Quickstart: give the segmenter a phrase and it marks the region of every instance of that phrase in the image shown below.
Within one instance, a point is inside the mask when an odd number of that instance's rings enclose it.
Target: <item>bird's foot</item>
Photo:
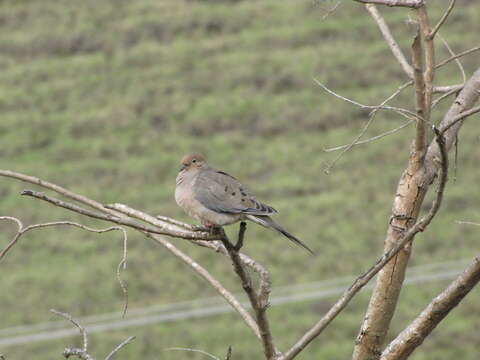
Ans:
[[[213,223],[209,222],[202,222],[203,227],[205,230],[205,231],[209,232],[210,235],[216,235],[221,233],[221,227]]]
[[[240,224],[237,242],[236,243],[234,246],[234,250],[238,252],[242,248],[243,244],[244,236],[246,229],[246,222],[242,221]]]

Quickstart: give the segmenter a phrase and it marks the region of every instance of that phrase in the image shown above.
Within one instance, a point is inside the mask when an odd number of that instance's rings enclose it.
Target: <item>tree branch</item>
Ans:
[[[450,14],[454,7],[456,2],[456,0],[451,0],[451,1],[446,11],[443,15],[439,21],[433,29],[428,35],[427,38],[431,40],[433,39],[440,28],[444,23]]]
[[[169,224],[158,221],[156,227],[147,226],[132,220],[126,217],[113,216],[109,214],[103,214],[94,212],[73,204],[48,196],[44,193],[31,190],[25,190],[20,194],[43,200],[52,204],[81,214],[90,217],[130,227],[134,229],[146,232],[192,240],[196,239],[203,240],[215,240],[219,239],[206,232],[188,231],[183,229],[177,228]],[[105,210],[109,210],[106,206]]]
[[[383,268],[408,244],[413,241],[416,234],[425,230],[437,213],[443,199],[443,193],[448,177],[448,158],[443,137],[437,129],[434,129],[435,133],[435,140],[440,148],[442,148],[440,161],[442,165],[440,170],[439,185],[436,197],[428,213],[420,220],[413,225],[408,231],[404,231],[396,244],[391,249],[384,253],[380,259],[366,272],[358,277],[321,319],[296,342],[279,360],[288,360],[292,359],[297,355],[332,322],[335,318],[346,306],[355,295]],[[354,357],[359,355],[354,353]]]
[[[259,292],[255,292],[251,279],[239,255],[238,251],[241,246],[246,227],[246,223],[241,221],[237,244],[233,245],[222,228],[219,229],[222,236],[222,241],[232,261],[234,269],[241,281],[244,290],[248,297],[256,316],[257,324],[259,328],[265,355],[267,360],[272,360],[277,358],[277,351],[276,351],[267,316],[266,311],[269,305],[268,299],[271,286],[270,276],[266,270],[263,271],[263,276],[259,276],[261,281]]]
[[[118,345],[109,353],[105,359],[106,360],[111,360],[120,349],[124,347],[131,342],[136,338],[135,336],[131,336],[129,337]]]
[[[459,58],[470,54],[476,51],[478,51],[480,50],[480,46],[477,46],[450,57],[442,61],[435,65],[435,67],[436,69],[445,65],[450,62],[455,60]]]
[[[466,78],[466,74],[462,64],[459,58],[455,58],[454,62],[455,61],[461,73],[463,83],[465,83],[467,79]],[[450,47],[447,41],[438,33],[438,37],[444,45],[445,47],[452,57],[456,57],[456,55],[452,49]]]
[[[413,71],[412,67],[408,62],[406,58],[392,34],[387,24],[375,5],[370,3],[365,5],[367,10],[375,21],[380,31],[391,50],[393,54],[408,77],[408,78],[413,79]]]
[[[373,359],[380,357],[381,348],[395,308],[403,281],[406,264],[410,254],[410,247],[406,246],[398,255],[395,260],[388,264],[380,271],[376,281],[376,285],[355,346],[354,360]],[[436,140],[429,145],[425,158],[424,165],[418,173],[410,173],[407,167],[399,182],[394,201],[392,217],[385,242],[387,250],[397,244],[402,233],[408,229],[412,222],[416,219],[426,193],[441,167],[442,151]],[[463,122],[459,121],[454,124],[456,117],[463,112],[471,110],[478,99],[480,94],[480,67],[467,82],[446,114],[440,124],[439,131],[445,144],[444,148],[447,152],[451,147]]]
[[[472,264],[454,281],[427,306],[417,318],[394,339],[384,351],[381,356],[381,360],[402,360],[408,358],[411,353],[416,349],[433,330],[448,314],[473,288],[480,280],[480,258],[475,258]]]
[[[424,3],[424,0],[353,0],[364,4],[372,4],[385,5],[391,7],[400,7],[417,8],[421,7]]]
[[[417,116],[416,127],[416,134],[414,144],[415,148],[414,161],[415,166],[414,171],[418,170],[422,166],[426,145],[426,126],[427,112],[425,106],[426,105],[425,98],[425,80],[423,74],[423,54],[422,43],[420,33],[417,33],[412,44],[412,61],[414,74],[416,109]]]
[[[146,227],[132,220],[120,212],[106,207],[95,201],[74,193],[57,185],[32,176],[0,169],[0,176],[8,177],[39,185],[92,207],[106,213],[103,218],[100,214],[82,208],[76,205],[64,202],[47,196],[41,193],[39,197],[51,203],[82,214],[107,221],[113,221],[128,226],[132,225],[135,229],[141,231],[149,238],[158,244],[162,245],[175,256],[181,260],[208,282],[241,316],[254,333],[257,338],[261,338],[256,322],[235,297],[217,280],[205,269],[163,237],[146,231],[152,229],[156,231],[155,228]],[[187,238],[200,239],[206,243],[212,242],[212,247],[215,241],[210,241],[212,237],[211,233],[197,232],[191,231]],[[167,227],[162,221],[151,217],[155,222],[156,225]],[[4,254],[8,249],[3,249]],[[38,192],[30,192],[34,195]],[[14,245],[9,244],[8,248]],[[251,260],[250,264],[255,263]]]

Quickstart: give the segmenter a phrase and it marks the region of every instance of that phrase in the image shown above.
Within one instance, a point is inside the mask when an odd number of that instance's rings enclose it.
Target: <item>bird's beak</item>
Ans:
[[[181,169],[180,167],[179,172],[183,171],[184,169],[185,171],[186,165],[184,164],[182,164]]]

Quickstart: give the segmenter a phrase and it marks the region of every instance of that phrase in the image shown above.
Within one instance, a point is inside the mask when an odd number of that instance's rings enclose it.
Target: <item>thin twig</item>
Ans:
[[[343,150],[334,160],[330,162],[324,170],[325,173],[328,174],[334,165],[339,161],[342,156],[358,143],[360,139],[366,132],[373,121],[376,114],[380,109],[385,109],[392,110],[406,117],[411,121],[411,117],[410,117],[403,112],[409,113],[416,118],[416,114],[405,109],[398,108],[387,106],[385,106],[386,103],[395,97],[403,90],[412,84],[412,81],[409,81],[400,86],[395,92],[386,99],[378,106],[371,106],[362,104],[350,99],[349,99],[334,92],[321,83],[316,79],[313,80],[325,90],[336,97],[349,103],[353,104],[362,108],[372,109],[369,115],[369,119],[361,131],[350,144],[343,148]]]
[[[462,75],[463,84],[464,83],[466,82],[466,74],[462,64],[459,58],[457,58],[454,60],[459,68],[460,71]],[[438,33],[437,35],[438,37],[442,42],[452,57],[455,57],[456,55],[450,47],[446,40]]]
[[[16,222],[18,226],[18,230],[14,237],[10,242],[0,253],[0,262],[9,251],[25,233],[35,229],[66,225],[76,227],[90,232],[99,233],[103,233],[116,230],[122,232],[123,236],[123,257],[118,265],[116,275],[124,296],[124,303],[123,316],[125,316],[128,306],[128,290],[125,282],[122,280],[120,272],[122,268],[126,269],[127,253],[127,240],[128,240],[126,231],[122,227],[114,226],[102,229],[96,229],[77,223],[70,221],[59,221],[35,224],[24,227],[20,220],[12,217],[2,216],[0,220],[11,220]]]
[[[105,359],[105,360],[109,360],[113,359],[114,355],[122,348],[131,342],[137,337],[133,336],[130,336],[125,340],[114,348]]]
[[[412,124],[416,120],[410,120],[395,129],[390,130],[378,135],[364,140],[358,141],[353,144],[355,146],[370,143],[382,138],[393,134]],[[331,152],[341,150],[350,147],[351,144],[347,144],[343,145],[331,148],[323,149],[323,151],[327,152]]]
[[[456,221],[457,224],[462,224],[469,225],[480,226],[480,223],[473,222],[469,221]]]
[[[454,84],[456,85],[440,86],[434,86],[433,91],[433,93],[445,93],[453,91],[459,91],[463,89],[464,85],[465,84]]]
[[[199,353],[208,357],[212,359],[219,360],[220,360],[219,358],[205,351],[197,349],[185,348],[175,347],[171,347],[173,348],[168,348],[164,350],[167,351],[185,351]]]
[[[164,224],[159,221],[157,227],[153,227],[144,225],[125,217],[111,216],[113,215],[99,213],[88,210],[76,205],[48,196],[44,193],[31,190],[23,190],[22,195],[29,196],[46,201],[52,204],[90,217],[115,223],[133,228],[141,231],[164,235],[172,236],[192,240],[194,239],[209,240],[219,239],[206,232],[196,232],[173,228]]]
[[[395,112],[402,116],[406,117],[408,119],[417,118],[417,114],[407,109],[402,108],[383,105],[379,105],[375,106],[362,104],[358,102],[345,97],[333,91],[327,87],[315,78],[312,79],[321,87],[330,94],[340,99],[357,106],[363,109],[378,110],[390,110]]]
[[[463,112],[454,117],[448,125],[441,129],[442,134],[445,134],[447,130],[448,130],[453,126],[467,117],[476,113],[480,112],[480,105],[479,105]]]
[[[449,90],[440,96],[436,99],[432,101],[432,108],[433,108],[439,104],[437,103],[439,103],[446,98],[458,92],[459,90],[456,88]]]
[[[397,60],[404,71],[411,80],[413,77],[413,71],[412,67],[408,62],[402,51],[393,36],[387,24],[375,5],[373,4],[366,4],[365,7],[372,17],[377,24],[381,33],[391,50],[394,56]]]
[[[70,315],[66,313],[61,312],[54,309],[50,309],[50,313],[51,312],[57,315],[61,316],[72,323],[73,324],[78,328],[83,339],[82,351],[87,353],[88,347],[88,339],[86,331],[84,327],[76,320]]]
[[[372,4],[385,5],[391,7],[400,7],[417,8],[423,5],[424,4],[424,0],[353,0],[364,4]]]
[[[343,1],[338,1],[334,6],[327,10],[325,14],[323,15],[321,19],[324,20],[332,13],[337,9],[342,2]]]
[[[451,0],[451,1],[447,9],[439,21],[433,29],[428,35],[428,37],[430,40],[434,38],[436,33],[437,33],[440,28],[444,23],[450,14],[454,7],[456,2],[456,0]]]
[[[444,60],[435,65],[435,69],[436,69],[447,64],[448,63],[455,60],[459,58],[467,55],[473,52],[478,51],[480,50],[480,46],[477,46],[462,52],[454,56],[451,56],[451,57]]]

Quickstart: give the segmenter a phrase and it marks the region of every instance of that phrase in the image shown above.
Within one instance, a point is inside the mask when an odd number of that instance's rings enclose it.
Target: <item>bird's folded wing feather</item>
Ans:
[[[275,209],[256,200],[254,195],[249,192],[245,188],[238,180],[226,173],[215,169],[209,168],[200,172],[194,184],[194,196],[202,205],[213,211],[224,213],[260,215],[270,215],[277,212]]]

